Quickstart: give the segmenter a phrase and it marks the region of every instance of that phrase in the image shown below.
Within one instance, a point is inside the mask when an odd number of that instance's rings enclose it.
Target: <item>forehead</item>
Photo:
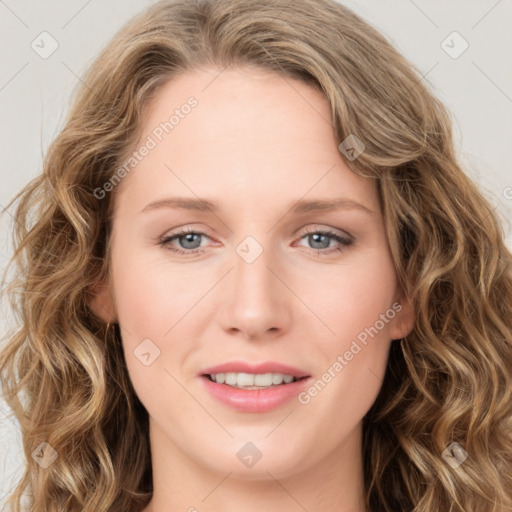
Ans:
[[[212,149],[209,144],[213,142],[214,147],[229,148],[231,154],[237,154],[237,147],[245,149],[252,140],[256,149],[259,145],[282,147],[285,143],[293,146],[297,141],[324,138],[327,134],[333,139],[329,105],[324,95],[309,84],[270,72],[251,68],[238,68],[225,70],[208,69],[188,71],[170,80],[159,88],[148,105],[142,123],[144,136],[164,127],[163,142],[173,146],[179,146],[182,139],[194,137],[197,145],[207,149]],[[192,97],[197,105],[188,109],[187,104]],[[165,125],[169,120],[172,126]]]
[[[166,194],[208,197],[222,197],[224,201],[254,202],[255,206],[262,206],[261,200],[291,201],[309,193],[332,198],[342,196],[375,205],[376,193],[373,181],[356,175],[345,164],[337,145],[332,128],[329,103],[323,94],[308,84],[272,73],[251,68],[221,70],[211,69],[188,71],[170,80],[158,89],[145,111],[138,147],[151,146],[121,185],[131,196],[131,203],[138,205]]]

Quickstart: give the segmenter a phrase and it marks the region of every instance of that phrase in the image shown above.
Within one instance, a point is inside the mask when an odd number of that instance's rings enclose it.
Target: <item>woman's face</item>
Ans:
[[[410,304],[401,296],[383,225],[375,181],[355,175],[346,166],[332,132],[329,105],[324,95],[304,83],[248,68],[234,70],[188,72],[169,82],[158,91],[145,118],[137,165],[114,188],[116,207],[113,223],[111,289],[98,295],[95,306],[102,316],[120,323],[127,368],[137,394],[150,415],[153,457],[164,453],[221,473],[251,479],[278,478],[304,471],[323,461],[359,454],[362,419],[376,398],[383,382],[391,340],[406,336],[413,326]],[[222,374],[211,381],[209,374]]]

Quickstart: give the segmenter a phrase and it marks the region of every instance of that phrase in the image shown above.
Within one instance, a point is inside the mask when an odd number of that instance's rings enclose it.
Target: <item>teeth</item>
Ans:
[[[224,384],[235,387],[253,389],[265,388],[267,387],[290,383],[298,379],[290,375],[279,373],[253,374],[228,372],[226,373],[210,374],[211,380],[217,383]]]

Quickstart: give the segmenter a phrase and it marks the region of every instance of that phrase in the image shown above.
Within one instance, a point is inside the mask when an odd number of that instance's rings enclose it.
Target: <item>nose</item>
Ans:
[[[268,249],[263,248],[263,252],[253,262],[234,251],[232,262],[233,269],[227,277],[222,290],[222,297],[217,311],[222,328],[227,332],[251,339],[261,339],[280,336],[289,329],[292,316],[291,310],[292,292],[282,283],[286,281],[284,269]]]

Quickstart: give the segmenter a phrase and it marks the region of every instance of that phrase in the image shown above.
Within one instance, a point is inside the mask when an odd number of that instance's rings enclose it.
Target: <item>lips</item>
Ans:
[[[203,369],[198,376],[206,391],[216,400],[222,404],[239,412],[252,413],[266,413],[285,405],[298,395],[311,381],[311,377],[307,372],[292,366],[274,362],[265,362],[252,364],[241,361],[233,361]],[[230,373],[239,373],[258,374],[279,373],[295,377],[294,382],[258,389],[247,389],[234,387],[221,383],[213,382],[209,376],[213,374],[228,374]]]
[[[201,376],[222,373],[226,373],[230,372],[237,373],[265,374],[266,373],[279,373],[291,375],[297,379],[311,376],[308,373],[295,367],[276,362],[249,363],[241,361],[231,361],[219,365],[206,368],[201,371],[199,375]]]

